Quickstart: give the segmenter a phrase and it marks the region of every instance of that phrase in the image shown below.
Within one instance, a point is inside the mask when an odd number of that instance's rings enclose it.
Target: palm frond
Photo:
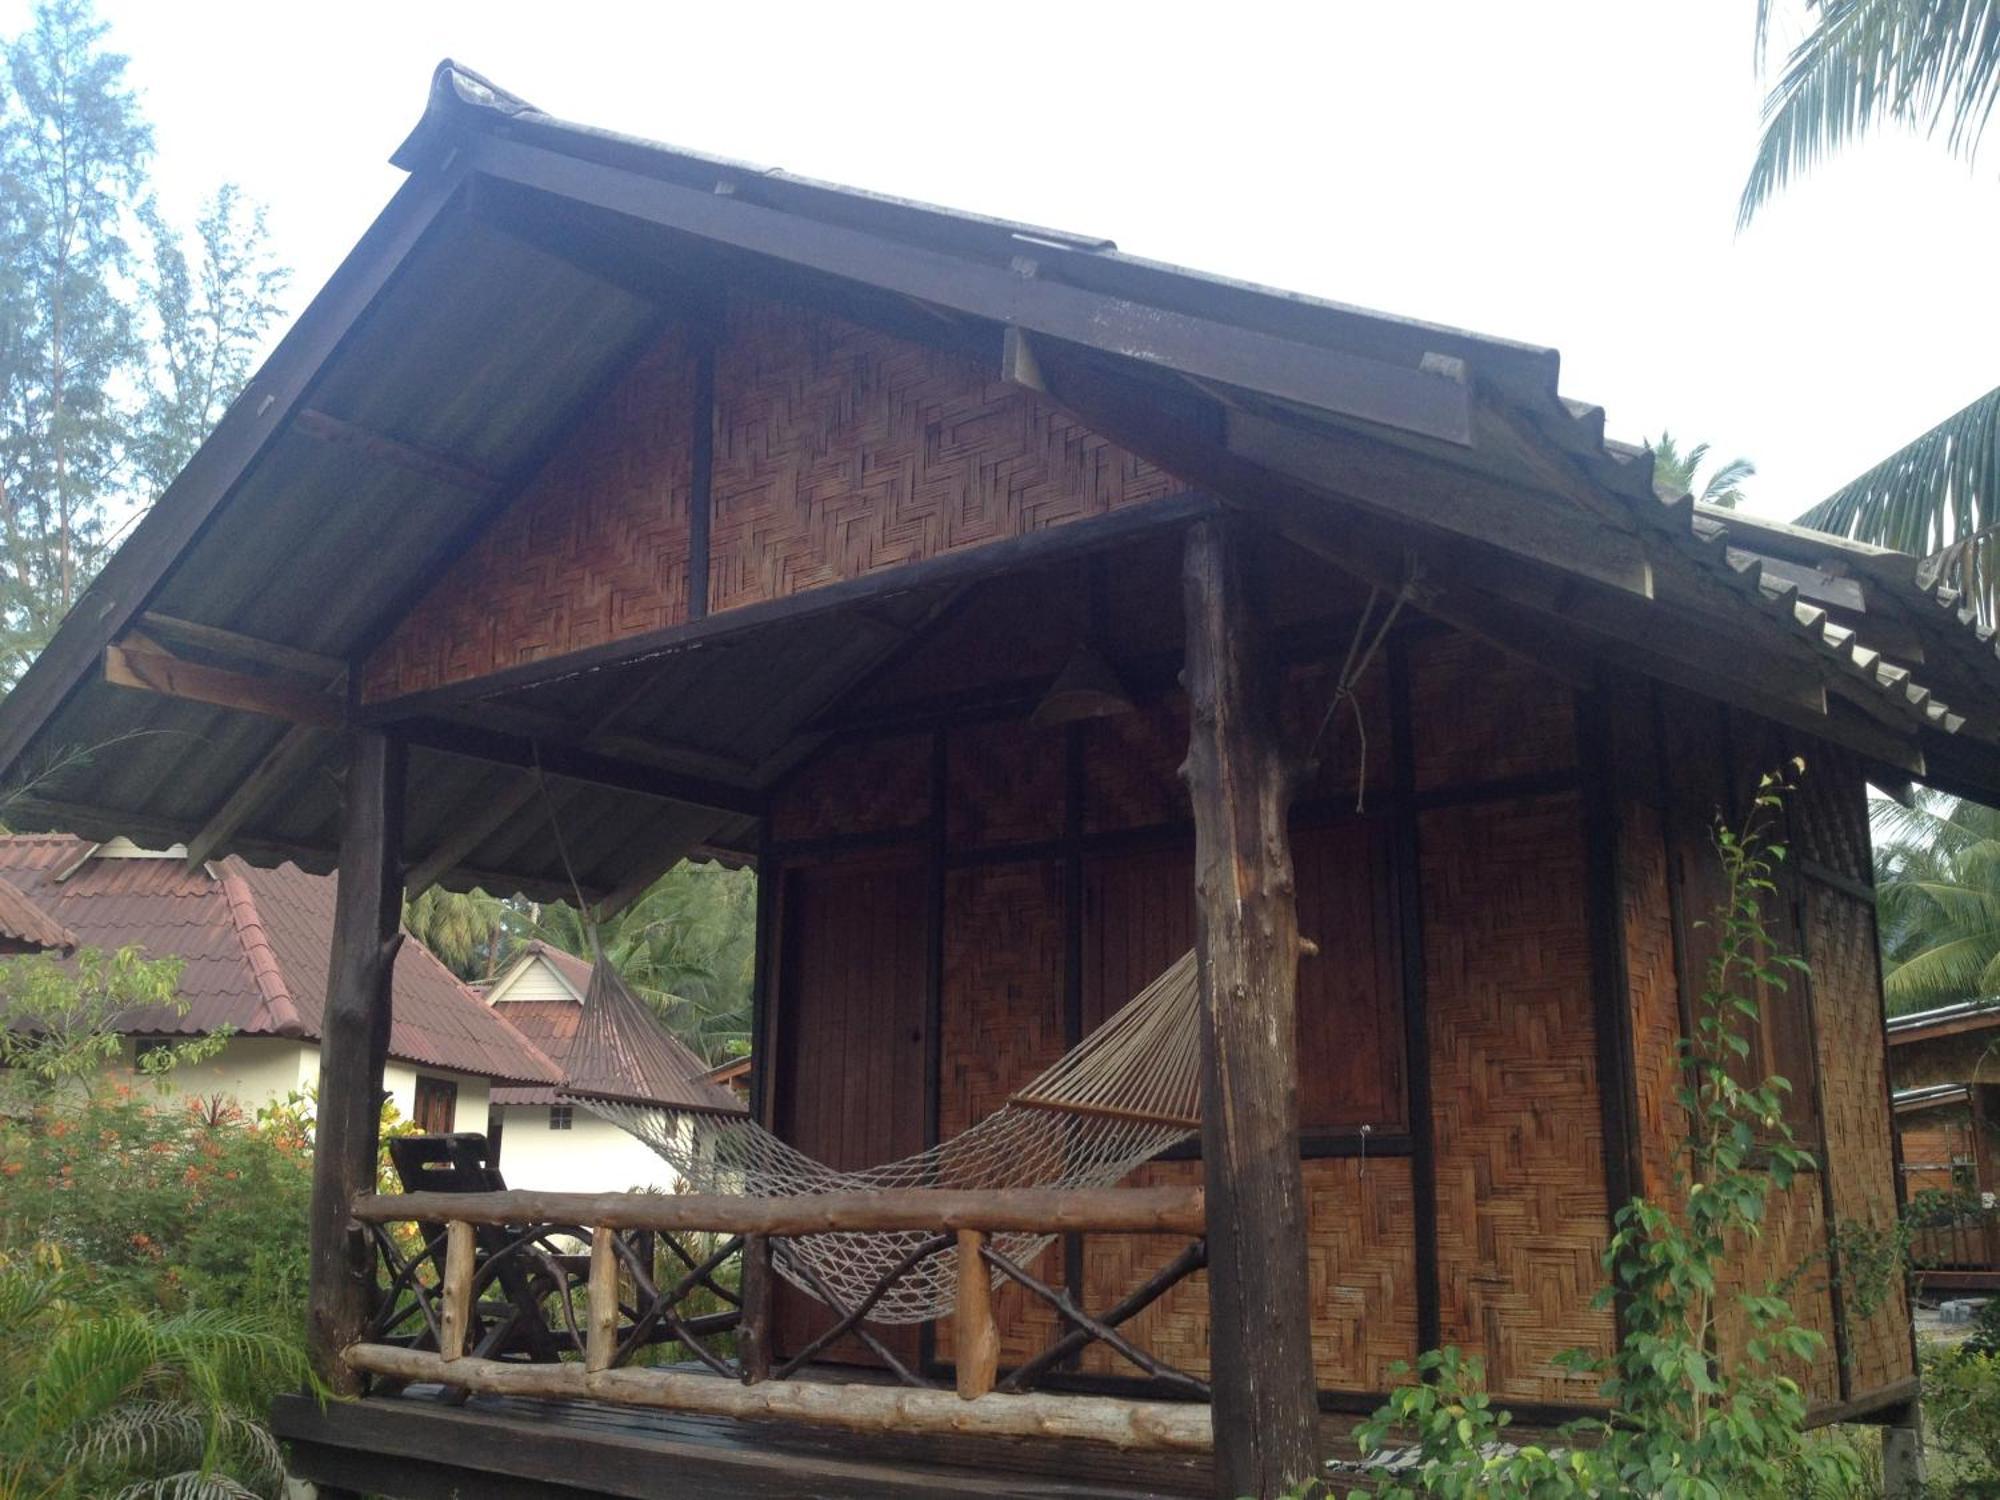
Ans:
[[[218,1472],[188,1471],[160,1478],[145,1480],[129,1485],[117,1492],[116,1500],[267,1500],[266,1494],[248,1487],[226,1474]]]
[[[1891,122],[1935,134],[1942,127],[1949,150],[1970,160],[1975,154],[2000,94],[2000,0],[1808,0],[1816,25],[1791,53],[1765,102],[1765,128],[1739,204],[1739,225],[1745,225],[1782,188],[1862,134]],[[1760,49],[1768,39],[1768,10],[1760,3],[1757,22]]]
[[[1912,553],[1927,560],[1938,581],[1960,590],[1986,625],[1995,621],[1996,583],[2000,583],[2000,388],[1995,388],[1901,448],[1799,517],[1797,524]]]
[[[1890,1015],[1978,997],[1982,981],[1995,953],[1994,943],[1977,936],[1962,936],[1928,947],[1901,963],[1885,967],[1883,986]]]

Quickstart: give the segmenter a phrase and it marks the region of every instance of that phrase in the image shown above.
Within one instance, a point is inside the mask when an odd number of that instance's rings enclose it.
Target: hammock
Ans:
[[[720,1109],[687,1086],[668,1087],[666,1047],[679,1048],[602,959],[596,964],[564,1094],[646,1143],[679,1172],[691,1191],[765,1197],[917,1187],[987,1189],[1108,1186],[1199,1129],[1199,987],[1195,953],[1188,952],[1069,1053],[964,1133],[914,1156],[860,1171],[837,1171],[788,1145],[737,1111]],[[929,1255],[880,1288],[932,1236],[926,1233],[856,1231],[773,1241],[772,1267],[807,1295],[852,1309],[876,1295],[867,1317],[891,1324],[923,1322],[946,1314],[953,1308],[956,1273],[953,1257]],[[995,1234],[993,1248],[1021,1265],[1038,1255],[1054,1235]],[[629,1005],[645,1016],[643,1028],[616,1025],[617,1013]],[[647,1098],[633,1097],[633,1077],[647,1080]]]

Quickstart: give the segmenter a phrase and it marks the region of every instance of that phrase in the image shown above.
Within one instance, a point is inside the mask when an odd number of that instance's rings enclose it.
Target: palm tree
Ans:
[[[625,909],[597,926],[596,938],[604,957],[640,997],[646,1000],[676,1034],[708,1062],[719,1062],[748,1050],[755,925],[755,876],[751,871],[682,861]],[[554,903],[531,912],[528,934],[581,957],[594,957],[590,924],[572,905]]]
[[[1738,208],[1744,225],[1777,193],[1833,151],[1888,123],[1943,137],[1948,151],[1971,162],[2000,99],[2000,15],[1992,0],[1806,0],[1814,27],[1789,55],[1765,102],[1765,129]],[[1800,517],[1800,523],[1922,556],[1935,580],[1958,590],[1988,627],[2000,617],[2000,389],[1968,405]],[[1757,42],[1760,61],[1769,44],[1769,0],[1758,0]]]
[[[1648,441],[1647,446],[1654,456],[1654,482],[1656,487],[1678,494],[1694,494],[1700,502],[1726,509],[1734,509],[1746,498],[1742,485],[1757,472],[1754,463],[1740,456],[1720,465],[1710,473],[1697,493],[1696,488],[1698,473],[1710,450],[1709,443],[1696,443],[1684,454],[1669,432],[1663,431],[1658,441]]]
[[[1908,552],[1924,559],[1928,577],[1957,590],[1986,627],[2000,621],[2000,388],[1981,397],[1891,455],[1798,518],[1799,524]]]
[[[167,1315],[152,1309],[94,1309],[72,1298],[80,1283],[42,1256],[39,1263],[0,1264],[0,1500],[73,1500],[114,1494],[134,1500],[253,1500],[281,1495],[285,1488],[282,1454],[257,1414],[274,1391],[312,1380],[297,1341],[245,1313],[199,1309]]]
[[[405,903],[403,922],[406,930],[463,979],[491,978],[497,968],[512,910],[504,900],[480,890],[459,894],[434,885]]]
[[[1886,1005],[1892,1015],[1962,1000],[2000,996],[2000,811],[1919,786],[1909,808],[1882,798],[1872,804],[1878,907]]]
[[[1805,0],[1814,28],[1790,53],[1764,104],[1765,128],[1740,202],[1739,219],[1745,225],[1775,193],[1850,141],[1887,123],[1935,134],[1943,130],[1948,150],[1970,162],[2000,97],[2000,23],[1991,0]],[[1770,2],[1758,0],[1757,45],[1760,63],[1769,50]]]

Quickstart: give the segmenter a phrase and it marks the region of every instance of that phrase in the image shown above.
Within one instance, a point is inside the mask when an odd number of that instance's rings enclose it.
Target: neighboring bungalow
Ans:
[[[497,1086],[493,1090],[487,1130],[492,1154],[511,1187],[568,1191],[675,1190],[679,1180],[672,1167],[636,1137],[586,1109],[561,1098],[551,1083]],[[562,1069],[570,1064],[593,968],[588,961],[537,940],[526,945],[485,994],[493,1009]],[[663,1027],[658,1028],[665,1050],[688,1085],[699,1088],[707,1066]]]
[[[1982,998],[1890,1018],[1887,1027],[1899,1164],[1907,1200],[1928,1192],[1945,1195],[1952,1201],[1917,1203],[1915,1247],[1922,1287],[1929,1291],[2000,1290],[2000,1215],[1993,1210],[2000,1187],[2000,1154],[1992,1135],[2000,1116],[2000,1003]],[[1956,1195],[1977,1195],[1975,1204]]]
[[[78,946],[74,934],[35,904],[11,881],[0,879],[0,957],[40,952],[70,953]]]
[[[184,1016],[166,1009],[132,1014],[120,1026],[131,1038],[125,1061],[131,1065],[150,1047],[228,1027],[233,1033],[213,1059],[173,1070],[170,1085],[188,1094],[227,1095],[249,1110],[316,1086],[319,1076],[320,1017],[326,993],[335,904],[335,880],[286,865],[264,869],[230,856],[190,868],[184,851],[147,852],[120,838],[101,844],[62,834],[0,836],[0,929],[24,929],[43,947],[140,947],[151,957],[183,960],[180,994],[189,1004]],[[492,1085],[549,1082],[557,1075],[549,1060],[512,1028],[497,1022],[478,998],[417,941],[405,940],[395,964],[392,1026],[383,1086],[400,1114],[428,1132],[484,1128]]]

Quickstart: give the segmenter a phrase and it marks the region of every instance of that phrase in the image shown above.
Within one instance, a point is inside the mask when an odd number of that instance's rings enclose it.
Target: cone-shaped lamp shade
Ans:
[[[1131,711],[1135,706],[1107,661],[1088,645],[1080,645],[1034,710],[1029,722],[1038,729],[1090,718],[1106,717]]]

